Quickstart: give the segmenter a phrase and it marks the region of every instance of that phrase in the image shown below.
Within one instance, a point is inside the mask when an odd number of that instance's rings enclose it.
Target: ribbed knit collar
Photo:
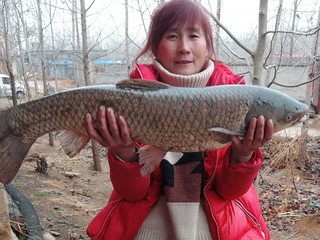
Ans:
[[[214,70],[214,65],[213,61],[209,60],[206,69],[198,73],[191,75],[184,75],[174,74],[165,69],[157,59],[154,59],[154,63],[159,74],[161,78],[161,81],[170,85],[180,87],[205,87],[208,81]]]

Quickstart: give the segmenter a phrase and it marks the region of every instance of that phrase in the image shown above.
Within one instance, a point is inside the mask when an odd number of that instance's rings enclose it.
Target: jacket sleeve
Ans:
[[[157,76],[155,68],[153,64],[137,64],[136,66],[130,74],[130,79],[138,79],[153,80],[157,81]]]
[[[263,157],[261,152],[258,148],[255,152],[252,160],[246,163],[230,163],[230,156],[231,148],[229,144],[229,146],[218,151],[218,157],[219,161],[216,170],[215,181],[213,186],[215,190],[220,196],[226,200],[232,200],[237,198],[241,196],[248,191],[254,180],[257,176],[260,168],[263,163]]]
[[[239,85],[246,84],[246,83],[243,76],[237,75],[232,72],[226,65],[221,62],[217,61],[214,62],[215,66],[214,71],[207,84],[207,86],[224,85],[225,85],[241,84]]]
[[[123,198],[128,201],[139,201],[143,199],[146,195],[149,189],[150,183],[150,175],[146,177],[142,177],[140,173],[140,169],[141,167],[138,162],[130,163],[123,162],[117,159],[115,155],[110,151],[108,151],[108,158],[110,170],[110,179],[113,185],[115,191]]]

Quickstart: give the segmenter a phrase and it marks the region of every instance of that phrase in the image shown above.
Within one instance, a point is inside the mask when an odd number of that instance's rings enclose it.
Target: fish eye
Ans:
[[[292,114],[291,113],[287,113],[285,117],[286,122],[287,121],[290,121],[292,118]]]

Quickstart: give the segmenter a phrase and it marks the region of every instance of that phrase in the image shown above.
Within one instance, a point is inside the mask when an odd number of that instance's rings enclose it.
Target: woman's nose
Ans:
[[[186,40],[182,39],[179,41],[178,52],[180,54],[186,54],[190,53],[190,49],[188,45],[188,42]]]

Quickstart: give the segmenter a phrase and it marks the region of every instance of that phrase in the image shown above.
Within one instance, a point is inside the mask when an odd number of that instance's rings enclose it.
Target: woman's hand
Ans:
[[[115,114],[112,108],[105,108],[104,106],[100,106],[98,110],[97,117],[97,125],[95,126],[92,120],[92,117],[88,112],[85,116],[84,122],[84,126],[86,130],[88,135],[92,138],[96,140],[103,146],[109,149],[117,156],[122,160],[126,162],[132,162],[138,160],[137,155],[135,149],[135,145],[130,136],[126,122],[123,116]]]
[[[232,136],[231,139],[232,144],[231,149],[231,158],[230,163],[237,163],[246,162],[250,161],[255,150],[263,146],[267,142],[271,139],[274,132],[274,127],[273,122],[270,118],[266,123],[263,116],[258,116],[260,117],[251,119],[249,127],[247,132],[243,140],[239,140],[238,136]]]

